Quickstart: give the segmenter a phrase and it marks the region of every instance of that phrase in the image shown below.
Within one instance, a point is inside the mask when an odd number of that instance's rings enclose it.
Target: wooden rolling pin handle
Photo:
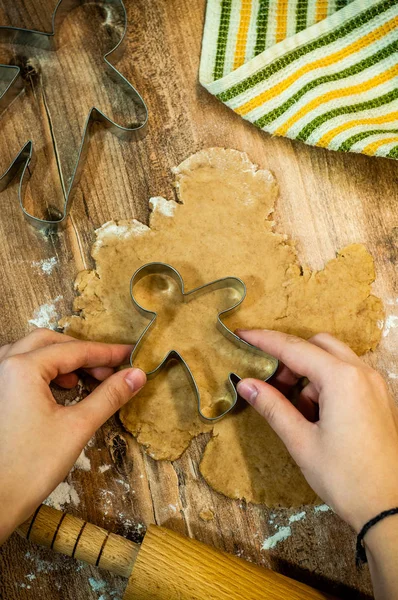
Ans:
[[[167,599],[192,600],[287,600],[330,600],[330,596],[274,572],[259,567],[158,526],[150,526],[141,546],[70,515],[42,505],[31,518],[17,530],[24,538],[125,577],[130,577],[123,600],[163,600]]]
[[[18,533],[24,538],[30,541],[50,548],[57,552],[62,553],[95,566],[106,569],[118,575],[128,578],[135,562],[140,546],[120,536],[111,533],[101,528],[86,522],[80,519],[42,504],[30,519],[29,519],[18,528]]]

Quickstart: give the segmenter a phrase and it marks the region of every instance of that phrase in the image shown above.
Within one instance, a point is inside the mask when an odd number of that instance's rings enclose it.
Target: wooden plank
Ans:
[[[54,309],[54,319],[71,311],[75,273],[92,263],[89,254],[94,229],[107,220],[134,217],[147,222],[149,196],[173,197],[171,168],[192,153],[207,146],[224,146],[246,151],[252,160],[274,172],[281,188],[275,217],[278,229],[297,240],[301,260],[317,269],[347,242],[364,242],[375,258],[377,273],[376,292],[385,300],[388,314],[398,314],[398,185],[398,164],[392,161],[334,153],[266,135],[237,116],[202,89],[197,80],[205,1],[173,0],[130,0],[127,4],[129,16],[128,47],[117,67],[135,84],[149,105],[150,125],[146,138],[138,143],[122,143],[107,132],[98,132],[92,142],[67,229],[49,239],[29,230],[17,207],[15,186],[0,195],[0,275],[2,283],[0,298],[0,343],[6,343],[29,332],[35,310],[46,303]],[[205,436],[198,438],[180,460],[173,463],[155,462],[144,453],[114,418],[98,433],[86,453],[91,462],[91,471],[74,470],[69,479],[78,493],[80,505],[68,507],[75,514],[139,542],[147,523],[156,522],[350,600],[369,597],[371,590],[368,573],[354,571],[354,534],[331,512],[316,512],[309,507],[304,518],[292,524],[292,535],[270,551],[261,550],[262,541],[276,531],[276,525],[286,525],[292,512],[233,502],[212,491],[200,476],[197,466],[205,444]],[[58,133],[56,150],[66,158],[68,145],[76,149],[84,116],[95,92],[109,109],[113,97],[110,88],[98,86],[99,49],[109,48],[116,32],[102,25],[101,13],[88,6],[72,12],[61,29],[62,49],[59,56],[39,56],[46,77],[54,77],[54,86],[40,95],[40,77],[33,78],[29,94],[17,101],[1,120],[0,172],[31,134],[40,153],[30,187],[29,204],[39,210],[43,196],[53,204],[61,201],[55,190],[50,124]],[[87,600],[122,597],[124,582],[44,550],[39,550],[14,537],[0,551],[0,597],[9,600],[42,598]],[[0,5],[0,24],[48,27],[55,0],[18,0]],[[394,364],[394,351],[398,340],[397,331],[392,329],[369,360],[385,374],[398,372]],[[50,275],[44,273],[34,263],[55,256],[57,263]],[[0,46],[0,62],[19,58],[8,49]],[[201,520],[199,513],[210,508],[216,517],[208,522]],[[65,178],[71,172],[74,160],[66,159]],[[396,393],[398,380],[388,378]]]

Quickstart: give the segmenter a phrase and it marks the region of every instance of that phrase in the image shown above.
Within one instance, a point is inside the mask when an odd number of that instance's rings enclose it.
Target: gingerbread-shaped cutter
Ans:
[[[30,167],[33,156],[33,143],[30,139],[22,149],[4,174],[0,178],[0,192],[4,190],[19,173],[20,177],[18,195],[19,203],[22,211],[29,223],[40,229],[47,231],[56,231],[66,220],[73,196],[78,183],[87,153],[90,136],[90,124],[94,121],[102,123],[121,139],[141,139],[145,131],[148,119],[148,110],[144,101],[140,95],[130,82],[109,62],[108,57],[117,58],[121,52],[127,29],[127,13],[123,0],[101,0],[100,4],[114,6],[119,10],[123,25],[123,33],[117,45],[103,56],[104,61],[117,85],[121,85],[137,106],[144,111],[144,117],[142,121],[132,127],[124,127],[116,123],[95,107],[91,108],[87,117],[83,131],[81,143],[74,169],[68,186],[65,185],[60,166],[58,168],[64,199],[63,211],[53,219],[41,219],[32,215],[25,209],[23,200],[25,186],[30,173]],[[32,29],[24,29],[16,27],[0,26],[0,43],[9,43],[27,47],[35,47],[50,50],[56,50],[56,21],[60,22],[68,12],[91,0],[59,0],[52,15],[52,27],[50,32],[43,32]],[[20,67],[0,64],[0,79],[6,88],[0,98],[0,115],[21,92],[23,88]]]
[[[184,302],[188,302],[199,295],[215,290],[225,288],[232,288],[238,293],[239,299],[231,307],[220,312],[217,316],[217,329],[229,340],[237,346],[268,359],[273,363],[272,373],[263,381],[267,381],[275,374],[279,363],[277,359],[267,354],[256,347],[246,342],[240,338],[224,324],[222,319],[228,316],[240,307],[246,296],[246,286],[242,280],[236,277],[225,277],[203,285],[186,292],[183,278],[179,272],[169,264],[158,262],[152,262],[144,265],[136,270],[131,279],[130,288],[131,299],[136,310],[143,316],[150,319],[148,324],[141,334],[135,345],[130,358],[130,364],[134,367],[134,360],[140,349],[141,342],[155,323],[157,316],[156,312],[146,309],[137,302],[134,293],[134,286],[144,278],[151,275],[163,275],[171,278],[178,284]],[[200,393],[193,374],[188,364],[177,350],[170,350],[163,358],[156,368],[146,373],[148,379],[155,378],[170,360],[177,360],[183,367],[196,398],[199,415],[203,421],[213,423],[223,418],[235,408],[239,399],[236,387],[241,378],[236,373],[229,373],[228,383],[232,396],[232,404],[225,411],[214,417],[208,417],[202,411]]]

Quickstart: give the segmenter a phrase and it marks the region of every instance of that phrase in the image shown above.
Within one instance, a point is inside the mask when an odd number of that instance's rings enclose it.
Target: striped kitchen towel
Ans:
[[[349,151],[398,159],[398,0],[260,0],[208,0],[200,69],[200,80],[207,90],[240,115],[265,131],[334,150]]]

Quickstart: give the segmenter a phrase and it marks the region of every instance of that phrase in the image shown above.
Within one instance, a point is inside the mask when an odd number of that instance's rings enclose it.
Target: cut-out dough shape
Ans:
[[[171,359],[178,360],[185,371],[195,397],[199,414],[204,420],[214,422],[224,417],[236,406],[238,399],[236,385],[241,378],[254,376],[266,381],[276,372],[278,361],[242,340],[224,324],[224,319],[238,308],[246,298],[246,286],[240,279],[233,277],[226,277],[203,285],[187,292],[181,274],[171,266],[163,263],[149,263],[139,268],[132,277],[130,288],[133,305],[149,322],[137,341],[131,356],[131,364],[142,368],[147,374],[148,379],[157,376]],[[191,340],[192,320],[201,316],[199,300],[220,302],[220,292],[224,296],[227,291],[229,300],[221,311],[209,309],[211,333],[214,334],[216,329],[236,347],[230,347],[226,359],[224,380],[214,382],[218,389],[210,395],[206,379],[207,370],[211,374],[211,368],[206,359],[200,362],[203,371],[204,389],[199,388],[195,374],[198,362],[197,357],[193,356],[194,368],[188,360],[192,346],[195,353],[202,350],[206,355],[209,342],[208,333],[201,320],[197,330],[202,331],[201,339]],[[143,300],[137,301],[137,288],[141,281],[144,285]],[[235,361],[238,373],[230,371]],[[219,365],[224,358],[221,352],[218,361]],[[207,397],[207,404],[203,404],[203,397]],[[218,339],[217,348],[224,340]],[[146,364],[139,362],[142,356]]]
[[[238,327],[276,329],[308,338],[319,331],[327,331],[345,341],[359,354],[375,348],[381,336],[380,324],[384,315],[381,300],[371,294],[371,285],[375,277],[373,261],[364,246],[357,244],[346,247],[319,272],[300,265],[293,244],[276,231],[271,218],[277,193],[276,181],[268,171],[257,169],[244,154],[237,151],[212,148],[197,153],[175,168],[176,185],[180,203],[159,198],[150,201],[153,210],[148,227],[134,220],[108,223],[98,230],[92,253],[96,265],[94,271],[85,271],[78,276],[75,287],[79,293],[73,308],[80,313],[62,320],[61,324],[68,333],[80,338],[129,343],[137,339],[147,322],[139,315],[132,313],[129,285],[133,271],[148,262],[156,261],[169,263],[182,272],[188,290],[231,273],[245,282],[248,294],[239,311],[226,318],[226,325],[233,331]],[[263,419],[250,407],[229,415],[212,427],[201,421],[183,370],[176,364],[170,366],[146,386],[120,413],[122,422],[154,458],[175,460],[186,449],[192,438],[202,432],[213,431],[201,464],[201,473],[215,489],[229,496],[270,505],[296,506],[317,500],[282,443]],[[218,372],[217,355],[209,345],[206,360],[218,382],[223,374]],[[202,335],[193,323],[189,334],[193,340]],[[206,386],[211,389],[213,376],[206,373]],[[204,322],[209,310],[203,311]]]

